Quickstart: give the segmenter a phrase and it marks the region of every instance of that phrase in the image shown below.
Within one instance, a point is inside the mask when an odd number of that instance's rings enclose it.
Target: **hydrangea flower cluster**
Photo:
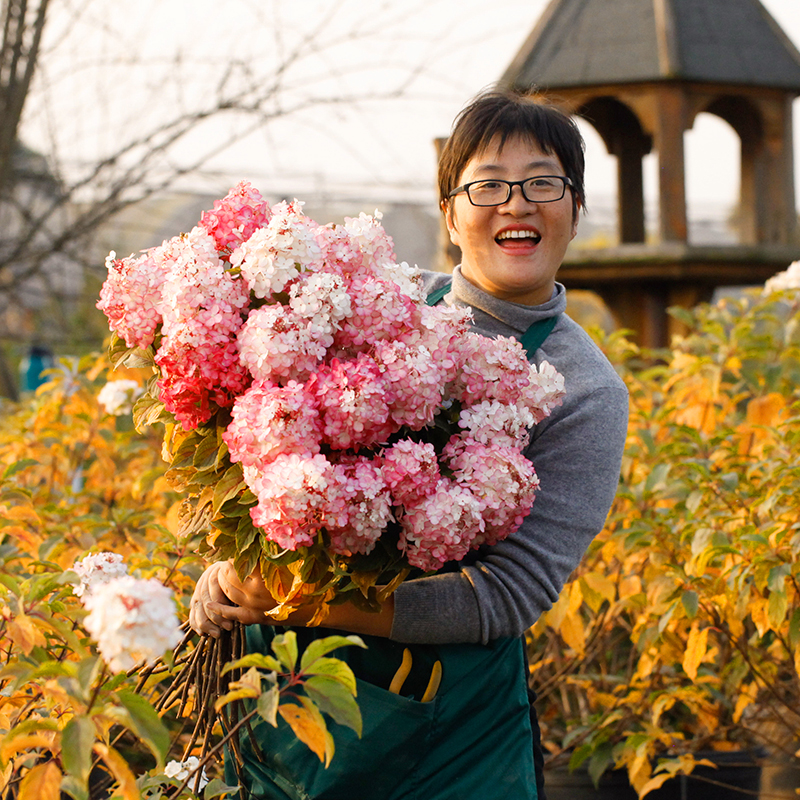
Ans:
[[[151,663],[181,642],[181,634],[172,591],[154,579],[138,579],[128,574],[95,584],[82,598],[84,605],[90,612],[84,621],[85,628],[97,643],[98,649],[103,659],[114,672],[127,671],[142,663]]]
[[[97,400],[103,407],[107,414],[114,416],[121,416],[131,413],[135,400],[142,394],[143,389],[136,381],[127,379],[107,382],[97,395]]]
[[[172,760],[165,765],[164,772],[165,776],[178,781],[183,782],[190,778],[193,778],[190,788],[194,790],[194,781],[197,771],[200,766],[200,762],[197,756],[190,756],[184,761]],[[205,769],[202,769],[198,789],[202,790],[209,782]]]
[[[113,552],[102,552],[89,555],[74,564],[73,570],[80,577],[80,584],[76,585],[73,590],[74,594],[81,598],[89,594],[97,587],[117,578],[128,574],[128,570],[121,555]]]
[[[789,265],[786,269],[778,273],[766,281],[763,291],[764,294],[769,294],[780,291],[800,289],[800,261],[795,261]]]
[[[489,339],[470,332],[471,311],[467,308],[425,305],[419,270],[396,261],[392,242],[380,223],[380,215],[361,215],[338,226],[321,226],[305,215],[301,201],[282,202],[270,209],[248,183],[240,184],[202,216],[199,227],[137,257],[108,260],[109,274],[98,305],[107,315],[112,329],[131,347],[154,347],[160,400],[187,431],[216,419],[231,463],[241,463],[246,484],[258,500],[250,515],[265,539],[288,551],[319,544],[341,557],[370,553],[389,526],[395,526],[399,545],[410,565],[428,571],[463,557],[470,549],[511,534],[529,511],[538,482],[532,465],[522,455],[531,426],[547,417],[564,396],[563,378],[548,364],[530,365],[520,343],[507,338]]]

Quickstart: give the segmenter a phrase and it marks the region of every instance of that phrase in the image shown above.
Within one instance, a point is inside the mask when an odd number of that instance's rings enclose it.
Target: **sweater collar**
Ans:
[[[522,334],[534,322],[563,313],[566,309],[566,291],[562,284],[556,282],[553,296],[546,302],[535,307],[502,300],[485,292],[470,282],[462,274],[459,265],[453,270],[452,293],[457,305],[467,305],[473,307],[473,313],[481,312],[507,325]]]

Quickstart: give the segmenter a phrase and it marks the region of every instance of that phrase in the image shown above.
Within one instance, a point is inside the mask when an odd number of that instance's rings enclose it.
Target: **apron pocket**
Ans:
[[[423,703],[398,695],[359,679],[357,683],[357,701],[363,718],[363,733],[360,740],[352,730],[326,719],[335,742],[334,756],[327,770],[311,751],[295,737],[288,725],[280,719],[276,729],[261,720],[253,729],[265,760],[259,764],[242,738],[246,751],[245,778],[254,797],[265,800],[351,800],[356,796],[361,800],[411,800],[416,797],[414,771],[427,752],[438,709],[437,699]],[[242,793],[241,800],[247,800],[247,793]]]

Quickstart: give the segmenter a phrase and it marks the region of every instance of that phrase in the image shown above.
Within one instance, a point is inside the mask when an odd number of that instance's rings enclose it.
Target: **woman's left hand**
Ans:
[[[306,625],[314,615],[314,607],[305,608],[294,612],[285,620],[279,623],[269,617],[269,611],[279,605],[269,592],[258,569],[254,570],[244,581],[240,580],[232,563],[227,561],[215,563],[208,567],[199,580],[192,597],[189,620],[191,626],[196,632],[218,637],[221,629],[230,630],[235,621],[244,624],[289,624],[299,626]]]
[[[198,581],[192,597],[189,618],[190,625],[198,633],[218,637],[222,629],[230,630],[234,621],[250,624],[266,622],[264,611],[275,606],[275,602],[268,594],[262,580],[260,588],[252,575],[242,584],[231,562],[216,562],[207,567]]]

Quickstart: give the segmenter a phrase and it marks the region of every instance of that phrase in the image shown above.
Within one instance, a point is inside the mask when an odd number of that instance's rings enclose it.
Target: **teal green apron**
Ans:
[[[352,730],[329,721],[336,752],[327,770],[281,718],[276,729],[260,719],[252,731],[264,760],[258,760],[246,736],[242,737],[243,772],[239,800],[479,800],[537,800],[523,643],[521,639],[500,639],[488,645],[406,645],[376,637],[364,636],[368,649],[346,647],[332,654],[350,664],[357,677],[357,701],[363,717],[363,734],[360,740]],[[249,626],[246,633],[250,652],[269,652],[272,635],[283,631],[269,626]],[[399,695],[387,691],[392,679],[401,664],[405,646],[412,652],[412,669]],[[442,681],[432,702],[420,702],[436,659],[442,662]],[[296,629],[301,649],[315,637],[332,635],[329,629]],[[229,761],[225,772],[229,784],[238,782]]]

